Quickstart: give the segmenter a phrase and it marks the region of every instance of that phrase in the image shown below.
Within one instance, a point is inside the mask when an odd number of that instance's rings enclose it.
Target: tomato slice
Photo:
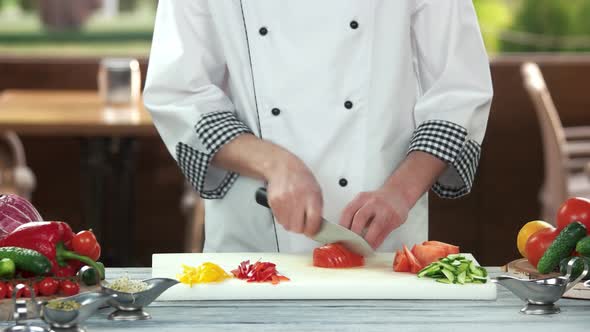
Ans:
[[[420,262],[422,266],[426,266],[436,261],[447,256],[447,250],[445,247],[432,245],[416,245],[412,248],[412,252],[418,261]]]
[[[364,265],[364,257],[354,253],[345,248],[341,243],[331,243],[314,249],[313,254],[313,265],[317,267],[332,268],[346,268],[362,266]]]
[[[437,241],[426,241],[421,245],[430,246],[437,246],[445,248],[447,252],[447,255],[454,254],[459,254],[460,252],[460,247],[443,242]]]
[[[410,272],[410,265],[407,257],[404,252],[400,250],[396,252],[395,258],[393,264],[393,270],[396,272]]]
[[[417,259],[407,247],[406,245],[403,245],[403,249],[405,254],[408,259],[408,260],[410,267],[410,272],[416,274],[423,268],[420,263]]]

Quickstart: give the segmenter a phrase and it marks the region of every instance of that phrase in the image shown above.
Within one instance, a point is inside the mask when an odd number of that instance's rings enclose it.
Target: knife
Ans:
[[[345,246],[348,249],[356,253],[366,257],[376,255],[374,250],[363,237],[340,225],[330,222],[323,218],[322,219],[322,223],[319,232],[314,235],[312,239],[323,244],[326,244],[338,242]],[[255,198],[257,203],[270,209],[270,207],[268,203],[267,192],[266,188],[260,188],[256,190]]]

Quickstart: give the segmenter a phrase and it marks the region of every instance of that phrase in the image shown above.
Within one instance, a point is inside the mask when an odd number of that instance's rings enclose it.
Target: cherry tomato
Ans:
[[[8,290],[8,288],[6,284],[2,282],[0,282],[0,300],[6,297]]]
[[[532,265],[536,267],[539,261],[547,249],[552,243],[559,233],[558,229],[552,227],[539,230],[530,236],[525,246],[525,252],[527,256],[528,260]]]
[[[560,230],[564,228],[569,224],[575,221],[578,221],[585,225],[590,233],[590,200],[585,198],[579,197],[573,197],[575,198],[570,198],[564,202],[558,211],[557,218],[557,228]]]
[[[22,292],[23,297],[25,297],[30,298],[31,296],[32,295],[29,287],[27,287],[23,289]],[[39,288],[38,283],[33,283],[30,287],[34,288],[33,289],[34,293],[35,296],[39,295]]]
[[[65,296],[71,296],[75,295],[79,293],[80,289],[79,285],[75,282],[70,280],[62,280],[60,283],[60,293]]]
[[[7,283],[6,285],[7,287],[7,291],[6,298],[12,298],[13,293],[15,286],[15,285],[11,283]],[[18,291],[17,292],[16,297],[20,299],[23,295],[23,289],[22,289]]]
[[[77,233],[72,240],[71,244],[75,252],[81,255],[87,256],[95,261],[100,257],[100,247],[94,234],[89,230],[84,230]]]
[[[45,277],[39,284],[39,291],[41,295],[46,296],[50,296],[56,294],[57,291],[59,286],[59,282],[56,280],[52,278],[48,277]]]

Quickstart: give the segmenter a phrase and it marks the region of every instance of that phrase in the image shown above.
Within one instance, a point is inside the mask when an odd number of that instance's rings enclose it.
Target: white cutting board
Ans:
[[[379,253],[374,257],[366,260],[366,265],[360,268],[340,269],[330,269],[313,267],[311,254],[305,255],[295,255],[272,253],[210,253],[204,254],[190,253],[188,254],[153,254],[152,259],[152,276],[177,279],[177,275],[182,272],[182,264],[196,266],[208,261],[219,265],[229,273],[243,261],[249,259],[252,263],[258,260],[274,262],[279,272],[292,280],[275,285],[268,283],[249,283],[244,280],[233,278],[220,283],[198,284],[192,287],[182,284],[173,286],[159,297],[158,301],[187,300],[269,300],[292,299],[410,299],[463,300],[496,300],[496,285],[490,282],[483,284],[452,285],[440,283],[428,278],[419,278],[414,274],[392,272],[393,253]],[[464,254],[468,258],[473,259],[472,255]]]

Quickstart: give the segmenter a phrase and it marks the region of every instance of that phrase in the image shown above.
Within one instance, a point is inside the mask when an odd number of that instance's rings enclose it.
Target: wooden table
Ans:
[[[89,331],[143,331],[147,332],[176,331],[282,331],[421,331],[536,331],[586,331],[589,322],[590,301],[564,299],[559,301],[562,313],[550,316],[528,316],[518,313],[523,304],[521,300],[499,285],[497,301],[376,301],[372,300],[356,301],[330,301],[326,300],[306,301],[212,301],[156,302],[146,309],[153,316],[152,320],[135,322],[114,322],[106,319],[112,309],[108,308],[101,310],[87,321],[85,325]],[[143,279],[152,276],[149,268],[129,268],[127,269],[107,269],[107,278],[116,278],[125,274],[134,279]],[[488,268],[492,276],[500,274],[500,268]],[[0,327],[8,326],[8,323],[1,323]],[[42,324],[37,319],[34,324]]]
[[[20,135],[35,136],[69,136],[80,137],[81,145],[81,168],[84,185],[84,219],[85,227],[93,229],[101,241],[106,237],[107,242],[103,246],[105,263],[111,266],[127,266],[131,265],[132,250],[134,187],[135,158],[137,147],[137,137],[158,135],[149,115],[141,104],[135,107],[123,108],[110,108],[105,106],[96,91],[5,90],[0,96],[0,130],[11,130]],[[108,177],[117,186],[113,194],[106,193],[105,186]],[[114,218],[105,218],[104,210],[106,205],[112,208]]]

